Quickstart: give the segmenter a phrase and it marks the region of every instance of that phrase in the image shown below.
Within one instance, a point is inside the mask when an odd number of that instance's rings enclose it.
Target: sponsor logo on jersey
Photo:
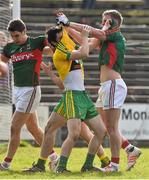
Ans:
[[[12,62],[24,61],[33,59],[34,58],[34,54],[31,52],[27,52],[29,53],[21,53],[13,55],[11,57]]]

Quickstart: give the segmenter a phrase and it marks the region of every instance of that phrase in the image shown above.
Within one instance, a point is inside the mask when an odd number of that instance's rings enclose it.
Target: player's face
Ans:
[[[104,15],[102,18],[102,26],[104,26],[106,21],[109,19],[111,19],[111,16],[109,15]]]
[[[26,35],[25,31],[21,32],[17,31],[13,31],[15,32],[10,32],[10,34],[12,38],[14,43],[19,45],[20,44],[24,44],[26,40]]]
[[[61,41],[63,34],[62,30],[60,33],[57,33],[57,37],[56,41],[59,43]]]
[[[57,33],[56,36],[56,42],[52,42],[51,45],[55,47],[56,47],[59,42],[61,41],[63,34],[62,30],[61,32]]]

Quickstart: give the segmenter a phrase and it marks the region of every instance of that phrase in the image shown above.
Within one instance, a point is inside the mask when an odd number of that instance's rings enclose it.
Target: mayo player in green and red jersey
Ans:
[[[13,115],[11,125],[11,135],[8,147],[7,154],[3,161],[0,165],[0,170],[5,170],[9,169],[12,160],[15,154],[20,142],[20,134],[22,126],[25,124],[30,133],[32,134],[39,145],[42,143],[43,135],[42,129],[38,125],[38,119],[36,111],[37,107],[39,104],[41,96],[41,92],[39,84],[40,66],[42,59],[42,53],[51,53],[50,48],[46,47],[47,43],[45,36],[40,36],[35,38],[29,37],[26,33],[26,26],[22,20],[11,20],[8,25],[8,30],[12,38],[12,42],[6,44],[1,55],[1,60],[4,62],[12,61],[13,66],[14,80],[14,95],[15,105],[16,109]],[[52,158],[57,158],[56,154],[51,152]]]
[[[128,157],[128,161],[126,170],[130,170],[135,165],[137,160],[141,153],[140,149],[130,144],[130,143],[127,139],[123,137],[119,131],[118,126],[119,121],[120,117],[121,109],[127,94],[127,89],[126,85],[121,76],[121,73],[123,69],[125,50],[125,39],[120,31],[120,27],[122,23],[123,19],[120,13],[116,10],[108,10],[103,12],[102,17],[102,25],[108,24],[102,27],[105,33],[99,29],[91,27],[90,35],[95,38],[89,39],[90,45],[90,50],[100,45],[100,49],[98,61],[100,69],[100,80],[101,86],[99,90],[99,96],[97,100],[96,105],[107,128],[107,131],[109,135],[110,140],[111,152],[111,161],[110,165],[100,170],[104,172],[110,172],[119,170],[119,163],[120,149],[121,147],[126,150]],[[73,23],[75,22],[69,22],[68,18],[63,14],[59,12],[57,22],[75,29],[78,31],[82,31],[83,24]],[[106,29],[103,28],[106,27]]]

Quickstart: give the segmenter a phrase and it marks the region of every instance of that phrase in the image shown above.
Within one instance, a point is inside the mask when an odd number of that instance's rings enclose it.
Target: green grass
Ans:
[[[69,159],[68,165],[68,169],[72,171],[72,173],[68,174],[64,174],[58,175],[50,172],[47,167],[47,171],[46,173],[26,174],[20,171],[22,170],[22,169],[27,167],[31,167],[31,164],[38,159],[40,148],[30,147],[32,146],[28,145],[25,147],[20,147],[17,152],[11,166],[11,171],[1,171],[0,174],[0,179],[145,179],[149,178],[149,153],[148,149],[142,148],[142,154],[139,159],[135,168],[133,168],[130,172],[126,172],[125,170],[126,164],[127,161],[125,152],[122,149],[121,153],[121,157],[120,166],[121,171],[117,173],[114,173],[104,174],[100,172],[96,173],[80,173],[80,170],[83,163],[85,159],[87,148],[74,148]],[[6,146],[4,146],[0,145],[0,161],[2,161],[5,155],[6,150]],[[94,164],[99,167],[100,166],[100,162],[97,156],[94,162]],[[110,155],[110,153],[109,148],[105,149],[105,150],[108,155]],[[56,148],[56,152],[60,154],[60,148]]]

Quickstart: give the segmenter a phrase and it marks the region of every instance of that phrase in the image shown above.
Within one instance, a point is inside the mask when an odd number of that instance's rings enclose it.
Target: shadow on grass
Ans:
[[[27,173],[22,171],[17,171],[11,170],[7,171],[2,171],[4,172],[0,175],[10,176],[15,179],[15,176],[17,180],[17,177],[21,177],[22,180],[22,178],[33,179],[39,177],[41,178],[39,179],[44,179],[48,177],[53,179],[85,179],[83,178],[88,179],[94,179],[110,177],[114,178],[122,176],[124,174],[121,172],[113,172],[109,173],[97,172],[83,172],[85,173],[80,172],[76,172],[66,173],[58,174],[50,172],[48,172],[48,171],[44,173],[45,172],[41,173],[40,172],[36,173]]]
[[[2,154],[6,153],[7,149],[7,145],[0,145],[0,154]]]

